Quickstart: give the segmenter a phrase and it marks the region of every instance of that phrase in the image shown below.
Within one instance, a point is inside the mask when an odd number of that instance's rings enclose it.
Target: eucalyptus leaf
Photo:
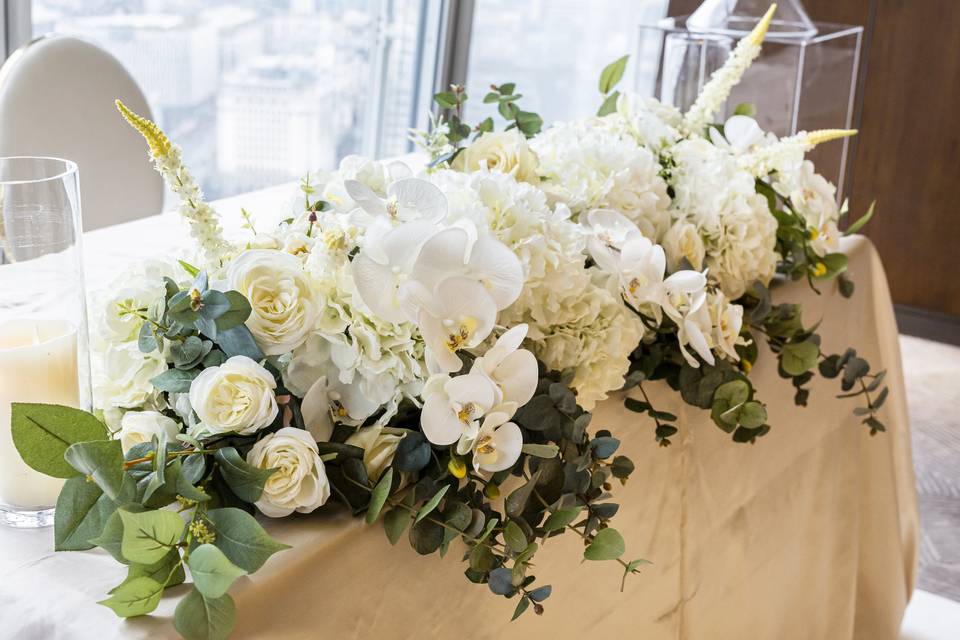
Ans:
[[[550,514],[544,523],[543,527],[547,532],[562,530],[576,520],[582,512],[582,508],[578,506],[574,507],[568,507],[562,508]]]
[[[389,468],[381,477],[372,492],[365,519],[368,524],[374,523],[388,498],[392,483],[393,475],[393,468]]]
[[[609,64],[602,70],[599,81],[598,86],[600,93],[606,95],[617,85],[622,78],[629,58],[630,56],[626,55],[621,57]]]
[[[231,290],[223,293],[229,303],[229,308],[227,311],[216,318],[216,326],[219,333],[244,323],[251,313],[251,308],[249,303],[244,295],[237,291]]]
[[[420,522],[436,508],[446,493],[450,486],[451,485],[443,485],[421,508],[417,514],[414,521],[414,525]]]
[[[522,552],[527,546],[528,542],[524,533],[520,527],[515,521],[511,520],[507,524],[503,532],[504,540],[509,548],[516,553]]]
[[[386,535],[391,545],[395,545],[398,542],[411,518],[411,514],[401,507],[395,507],[387,512],[384,516],[383,522]]]
[[[584,551],[584,559],[593,561],[618,559],[625,551],[625,543],[623,537],[616,529],[610,528],[605,528],[596,533],[591,543]]]
[[[198,376],[200,372],[196,370],[184,370],[171,368],[150,380],[151,384],[158,390],[169,393],[180,393],[189,392],[193,380]]]

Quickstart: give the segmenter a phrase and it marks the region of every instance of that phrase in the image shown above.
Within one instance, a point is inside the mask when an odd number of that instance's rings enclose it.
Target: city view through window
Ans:
[[[427,0],[276,0],[269,2],[226,0],[34,0],[32,10],[34,36],[57,32],[82,37],[107,49],[124,64],[143,89],[158,123],[183,148],[185,159],[211,199],[291,180],[309,170],[334,168],[341,157],[355,152],[387,157],[408,152],[407,128],[422,125],[417,103],[421,69],[432,38],[423,32]]]

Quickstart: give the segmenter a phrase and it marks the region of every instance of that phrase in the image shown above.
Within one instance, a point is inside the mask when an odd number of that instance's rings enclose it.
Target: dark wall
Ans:
[[[866,26],[861,73],[858,137],[847,190],[853,212],[862,212],[876,198],[877,214],[865,230],[882,256],[895,303],[960,317],[960,2],[949,0],[805,0],[804,5],[813,20]],[[700,3],[696,0],[671,0],[671,15],[685,14]]]

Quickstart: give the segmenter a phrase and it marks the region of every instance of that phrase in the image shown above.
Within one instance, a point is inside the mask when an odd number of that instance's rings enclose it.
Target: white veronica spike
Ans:
[[[757,147],[739,157],[738,162],[742,168],[749,172],[755,177],[762,178],[786,164],[790,164],[790,159],[801,160],[803,155],[818,145],[830,141],[858,134],[856,129],[825,129],[811,132],[801,132],[793,136],[783,138],[774,144]]]
[[[740,80],[745,72],[760,53],[761,45],[772,20],[777,4],[772,4],[765,15],[750,33],[739,42],[722,67],[713,73],[696,100],[685,115],[683,123],[684,133],[689,135],[702,134],[712,118],[726,100],[732,89]]]

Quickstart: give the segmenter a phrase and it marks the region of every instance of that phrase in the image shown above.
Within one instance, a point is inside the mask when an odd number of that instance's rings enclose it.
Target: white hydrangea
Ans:
[[[755,280],[768,285],[775,272],[778,256],[775,250],[777,223],[769,210],[765,199],[755,191],[754,177],[738,167],[735,157],[700,137],[681,141],[672,148],[672,156],[675,166],[671,175],[675,194],[673,206],[675,219],[693,224],[699,231],[704,243],[704,262],[711,280],[719,285],[730,299],[738,299]],[[674,265],[684,256],[670,255],[668,260]],[[667,242],[666,250],[683,244]]]
[[[630,136],[619,134],[606,125],[604,119],[592,118],[555,125],[533,140],[532,147],[540,159],[540,172],[544,179],[541,186],[553,200],[567,204],[575,216],[597,208],[608,208],[618,211],[637,224],[643,233],[653,240],[658,240],[669,226],[667,184],[660,175],[661,167],[653,152],[641,146]]]
[[[640,144],[658,153],[676,143],[681,137],[680,129],[683,117],[676,107],[662,103],[654,98],[644,98],[633,94],[625,93],[617,100],[617,112],[602,119],[607,126],[616,132],[631,136]]]

